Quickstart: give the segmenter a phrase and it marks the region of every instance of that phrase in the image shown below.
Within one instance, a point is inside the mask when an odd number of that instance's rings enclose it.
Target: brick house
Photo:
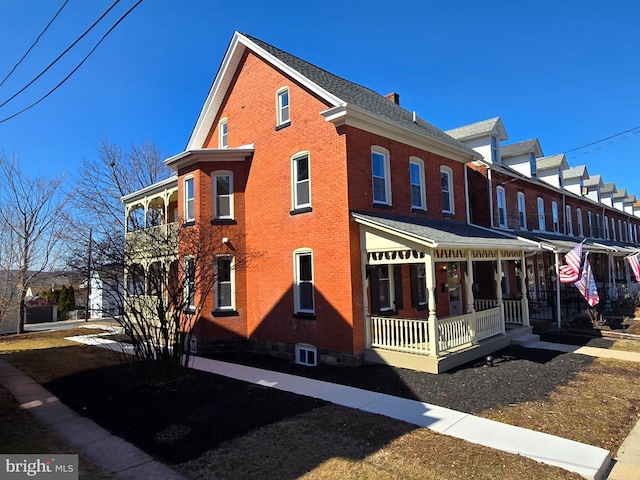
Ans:
[[[233,346],[279,355],[307,364],[319,362],[354,365],[373,360],[437,373],[503,347],[518,335],[530,332],[526,295],[503,298],[500,287],[503,264],[523,264],[525,253],[539,248],[537,244],[494,229],[469,224],[468,163],[482,160],[481,154],[400,106],[398,94],[382,96],[247,35],[235,32],[184,151],[164,161],[177,175],[124,198],[128,216],[139,215],[145,221],[154,209],[174,230],[209,224],[219,227],[220,240],[243,239],[210,262],[219,271],[218,286],[205,300],[192,332],[200,351]],[[255,254],[248,266],[235,261],[248,250]],[[483,289],[484,297],[478,303],[473,295]],[[523,275],[515,289],[524,290]]]

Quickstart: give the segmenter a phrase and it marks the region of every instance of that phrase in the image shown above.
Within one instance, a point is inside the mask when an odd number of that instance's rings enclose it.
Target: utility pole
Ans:
[[[91,282],[91,273],[92,251],[92,228],[90,228],[89,237],[88,255],[87,272],[87,295],[85,313],[85,322],[88,322],[90,306]]]

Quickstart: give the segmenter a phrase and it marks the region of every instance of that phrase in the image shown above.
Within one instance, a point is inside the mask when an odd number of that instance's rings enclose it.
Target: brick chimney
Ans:
[[[400,105],[399,96],[399,94],[394,92],[388,93],[390,94],[385,95],[385,98],[389,100],[398,105]]]

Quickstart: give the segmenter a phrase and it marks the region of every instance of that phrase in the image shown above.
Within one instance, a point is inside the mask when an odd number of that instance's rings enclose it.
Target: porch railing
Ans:
[[[438,352],[447,351],[485,339],[504,332],[504,325],[499,306],[487,310],[451,317],[436,319],[435,331],[438,339],[429,336],[429,320],[370,316],[370,347],[427,355],[434,355]]]
[[[511,300],[503,299],[503,303],[506,323],[522,325],[524,322],[522,312],[522,300]],[[494,299],[474,299],[474,307],[477,312],[497,307],[498,301]]]

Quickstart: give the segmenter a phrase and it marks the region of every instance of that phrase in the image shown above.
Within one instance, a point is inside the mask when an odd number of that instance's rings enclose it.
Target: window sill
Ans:
[[[422,215],[426,215],[428,214],[427,210],[419,208],[412,207],[411,210],[412,213]]]
[[[305,313],[294,313],[293,316],[293,318],[297,319],[306,320],[316,320],[316,316],[315,314]]]
[[[442,217],[445,218],[452,218],[450,219],[456,218],[456,217],[455,213],[443,212],[442,213]]]
[[[211,225],[237,225],[237,220],[233,219],[211,219],[210,222]]]
[[[295,215],[312,212],[312,207],[301,207],[303,208],[298,208],[290,211],[290,215]]]
[[[226,317],[239,316],[239,315],[238,311],[234,310],[214,310],[210,313],[215,317]]]
[[[192,220],[190,221],[185,222],[181,225],[184,227],[194,226],[195,224],[195,220]]]
[[[277,131],[281,130],[291,125],[291,121],[288,121],[276,126],[274,130]]]
[[[379,203],[373,203],[373,208],[388,210],[393,210],[393,206],[391,205]]]
[[[395,310],[384,310],[374,314],[377,316],[388,317],[397,316],[398,314],[399,313]]]

